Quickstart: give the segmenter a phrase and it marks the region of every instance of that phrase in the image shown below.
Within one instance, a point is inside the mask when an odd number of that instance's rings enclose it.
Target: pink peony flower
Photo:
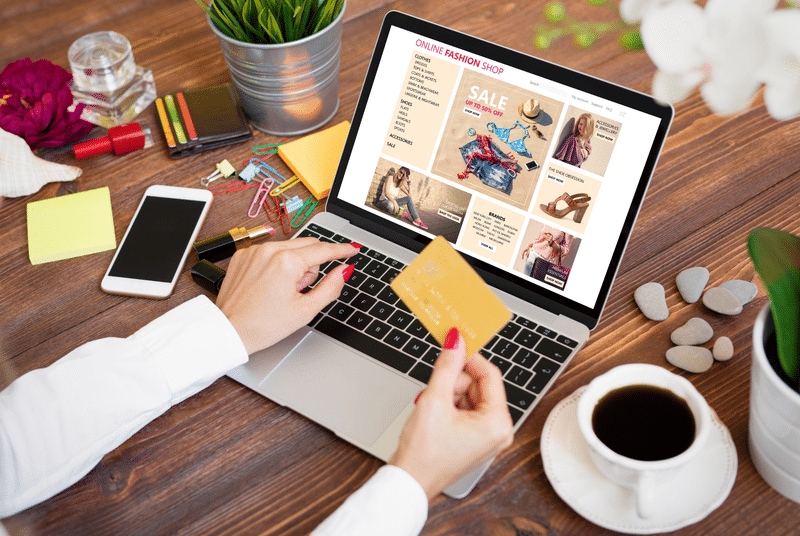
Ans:
[[[84,106],[81,102],[71,110],[73,99],[69,85],[72,75],[61,67],[46,60],[33,61],[29,58],[23,58],[6,66],[0,74],[0,128],[23,138],[32,149],[43,147],[57,147],[77,141],[86,135],[95,126],[79,118]]]

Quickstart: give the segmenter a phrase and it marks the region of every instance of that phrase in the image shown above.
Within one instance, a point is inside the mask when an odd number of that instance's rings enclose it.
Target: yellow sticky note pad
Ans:
[[[468,263],[453,249],[445,238],[438,236],[390,283],[393,290],[442,346],[449,330],[455,326],[466,340],[468,357],[478,350],[511,319],[512,314]]]
[[[29,203],[27,207],[27,218],[29,257],[33,265],[80,256],[116,248],[116,242],[109,188],[104,187],[96,189]]]

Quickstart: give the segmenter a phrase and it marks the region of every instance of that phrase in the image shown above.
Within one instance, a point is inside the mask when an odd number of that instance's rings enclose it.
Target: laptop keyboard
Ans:
[[[388,285],[406,265],[378,251],[364,246],[357,255],[345,260],[355,265],[355,270],[347,282],[339,298],[317,315],[309,325],[319,331],[427,385],[440,349],[439,344]],[[577,342],[523,317],[514,314],[512,320],[479,352],[502,370],[509,410],[515,424],[530,408],[577,346]],[[311,236],[323,241],[349,243],[354,241],[311,222],[298,236]],[[334,268],[345,261],[331,261],[320,268],[320,278]]]

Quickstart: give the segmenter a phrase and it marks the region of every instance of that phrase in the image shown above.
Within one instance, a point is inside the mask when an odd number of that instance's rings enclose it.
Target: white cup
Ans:
[[[703,397],[688,380],[661,367],[647,364],[629,364],[619,366],[596,378],[590,383],[578,402],[577,413],[579,428],[590,449],[590,454],[598,469],[609,479],[632,490],[635,494],[637,511],[640,518],[654,517],[663,501],[659,501],[658,488],[675,477],[687,463],[701,453],[710,433],[711,421],[710,408]],[[595,407],[600,399],[612,390],[633,385],[650,385],[667,389],[687,402],[695,420],[695,437],[688,449],[673,457],[656,461],[646,461],[635,459],[619,454],[604,444],[597,436],[592,425],[592,418]],[[693,475],[684,475],[689,479]]]

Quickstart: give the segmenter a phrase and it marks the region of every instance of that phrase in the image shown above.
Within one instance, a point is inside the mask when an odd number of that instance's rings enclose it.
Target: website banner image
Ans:
[[[547,168],[536,197],[532,212],[537,218],[549,220],[578,234],[584,234],[600,191],[602,183],[568,166],[561,166],[550,164]]]
[[[555,123],[561,115],[563,103],[520,88],[483,74],[465,69],[455,94],[431,172],[520,210],[528,210],[544,162],[555,134]]]
[[[505,267],[510,266],[525,222],[524,216],[485,199],[475,196],[464,231],[460,245],[464,249]]]
[[[566,120],[558,135],[553,158],[592,173],[601,177],[604,176],[621,128],[621,123],[574,106],[569,106],[566,113]]]
[[[376,209],[404,224],[421,228],[434,235],[441,235],[454,244],[457,241],[472,195],[407,167],[384,158],[379,158],[365,202],[366,207]]]
[[[514,270],[547,285],[563,290],[569,277],[576,256],[582,240],[562,230],[535,220],[530,220],[522,238],[520,249],[513,266]]]

